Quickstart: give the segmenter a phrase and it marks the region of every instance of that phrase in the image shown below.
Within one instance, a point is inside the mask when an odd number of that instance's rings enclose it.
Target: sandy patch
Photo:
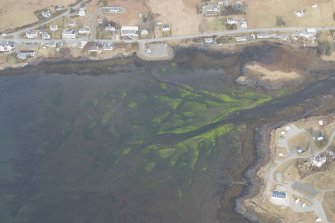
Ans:
[[[272,70],[265,67],[258,63],[254,63],[246,65],[246,69],[250,71],[255,72],[261,75],[261,79],[265,81],[270,81],[289,80],[293,80],[298,79],[302,76],[300,74],[295,71],[287,72],[286,72],[279,70]]]
[[[157,20],[163,23],[167,23],[171,25],[173,35],[177,35],[194,34],[199,33],[199,28],[201,21],[201,17],[196,11],[196,6],[198,1],[192,0],[187,0],[183,1],[179,0],[171,0],[167,1],[157,0],[148,0],[148,4],[151,10],[156,16]]]

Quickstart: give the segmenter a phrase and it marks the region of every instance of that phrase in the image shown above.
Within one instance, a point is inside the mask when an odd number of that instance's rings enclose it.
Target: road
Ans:
[[[312,28],[318,31],[331,30],[335,30],[335,25],[330,27],[292,27],[270,28],[243,29],[235,30],[230,30],[218,32],[207,32],[199,34],[185,35],[165,37],[144,39],[129,39],[119,40],[101,39],[97,39],[92,35],[89,37],[77,39],[69,40],[53,39],[49,40],[35,39],[28,39],[20,38],[16,37],[12,39],[0,38],[0,41],[12,41],[16,43],[36,43],[43,44],[54,41],[59,42],[79,43],[83,40],[88,41],[92,41],[102,43],[110,42],[119,43],[145,43],[162,42],[176,40],[192,39],[197,38],[201,38],[213,36],[218,36],[241,35],[255,33],[270,33],[279,32],[283,33],[288,32],[292,33],[293,32],[300,32],[304,31],[308,28]],[[42,25],[50,22],[50,20],[43,23],[15,32],[7,35],[13,35],[24,32],[28,30],[36,28]],[[58,15],[61,17],[67,15],[62,15]],[[59,17],[56,17],[52,19],[58,19]]]

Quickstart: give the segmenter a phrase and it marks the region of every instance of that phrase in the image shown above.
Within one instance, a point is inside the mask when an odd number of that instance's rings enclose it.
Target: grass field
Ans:
[[[28,0],[30,1],[22,0],[15,1],[11,0],[0,0],[0,31],[9,30],[13,29],[34,23],[38,21],[38,19],[34,12],[39,10],[53,6],[66,6],[72,4],[76,2],[76,0]]]
[[[249,25],[250,28],[263,27],[276,27],[276,20],[277,16],[281,16],[286,24],[286,26],[297,27],[327,26],[331,26],[335,25],[333,15],[335,4],[334,0],[267,0],[247,0],[248,6],[247,12]],[[304,9],[307,11],[303,17],[297,17],[294,12],[295,10],[299,10]],[[316,3],[318,6],[316,9],[311,6]]]

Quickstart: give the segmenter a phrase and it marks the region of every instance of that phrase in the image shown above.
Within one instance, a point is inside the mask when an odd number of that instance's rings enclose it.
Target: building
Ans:
[[[208,3],[202,6],[202,13],[206,16],[215,16],[220,15],[220,5],[219,5],[215,3]]]
[[[108,7],[105,9],[106,13],[114,14],[115,13],[121,13],[123,12],[123,8],[119,6],[112,6]]]
[[[238,24],[238,20],[237,20],[233,18],[227,18],[225,23],[231,25]]]
[[[62,33],[62,38],[65,39],[74,39],[76,38],[76,34],[74,30],[72,29],[64,29]]]
[[[318,142],[319,141],[323,141],[324,139],[324,135],[320,132],[319,132],[316,138]]]
[[[311,165],[314,166],[318,167],[319,168],[323,166],[323,164],[325,164],[327,160],[327,157],[325,156],[316,155],[312,157],[311,160]]]
[[[14,42],[4,41],[2,42],[0,42],[0,51],[1,53],[12,52],[16,49],[15,48]]]
[[[149,34],[148,30],[144,29],[142,30],[141,31],[141,36],[148,36]]]
[[[266,39],[270,38],[269,34],[267,33],[259,33],[256,35],[257,39]]]
[[[73,27],[77,24],[73,21],[69,21],[68,24],[68,26]]]
[[[91,32],[91,28],[89,27],[83,27],[81,28],[80,28],[78,32],[80,33],[78,34],[89,34]]]
[[[47,32],[43,32],[41,33],[41,37],[43,40],[47,40],[51,39],[51,37],[49,33]]]
[[[162,27],[163,32],[169,32],[171,29],[169,24],[163,24]]]
[[[286,193],[285,192],[277,191],[272,191],[272,198],[277,199],[285,200],[284,199],[286,198]]]
[[[247,29],[248,27],[247,21],[244,19],[242,19],[241,22],[241,29]]]
[[[49,10],[44,10],[46,11],[42,11],[41,13],[44,18],[48,18],[51,17],[51,14]]]
[[[115,48],[114,47],[113,43],[105,43],[102,45],[102,49],[105,51],[111,51]]]
[[[247,41],[247,37],[245,36],[239,36],[235,37],[235,40],[238,42],[243,42]]]
[[[204,40],[205,44],[213,44],[214,42],[214,38],[212,37],[206,37]]]
[[[80,47],[81,49],[85,47],[87,45],[88,41],[80,41],[79,49]]]
[[[81,9],[80,7],[77,15],[83,17],[81,16],[86,16],[86,9],[82,7]]]
[[[36,30],[30,30],[26,31],[26,37],[29,39],[33,39],[38,37],[39,32]]]
[[[301,17],[305,15],[305,10],[303,9],[299,10],[296,10],[295,12],[296,16]]]
[[[50,31],[53,32],[57,31],[58,29],[58,25],[50,25]]]
[[[57,47],[57,43],[54,41],[48,41],[45,45],[46,47],[55,48]]]
[[[306,150],[302,147],[297,147],[296,150],[298,154],[300,154],[304,152]]]
[[[110,24],[106,25],[105,25],[104,29],[105,31],[114,32],[116,31],[116,27]]]
[[[35,51],[21,51],[17,53],[17,57],[20,59],[24,60],[28,58],[29,57],[34,57],[35,55]]]
[[[124,37],[138,37],[139,33],[139,29],[138,26],[122,26],[121,29],[121,36]]]

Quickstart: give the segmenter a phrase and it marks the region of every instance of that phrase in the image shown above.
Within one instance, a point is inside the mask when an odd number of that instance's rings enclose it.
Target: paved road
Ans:
[[[17,38],[10,39],[0,38],[0,41],[12,41],[18,43],[38,43],[43,44],[54,41],[59,42],[80,43],[81,40],[92,41],[103,43],[107,42],[122,43],[144,43],[161,42],[173,40],[178,40],[198,38],[214,36],[238,35],[256,33],[262,33],[285,32],[300,32],[304,31],[308,28],[313,28],[317,31],[331,30],[335,30],[335,26],[331,27],[298,27],[276,28],[264,28],[250,29],[230,30],[218,32],[208,32],[199,34],[189,35],[185,35],[165,37],[145,39],[133,39],[117,40],[103,39],[89,38],[85,38],[70,40],[57,40],[53,39],[49,40],[35,39],[29,39]],[[28,28],[14,33],[20,33],[41,26],[40,24],[33,27]],[[50,19],[49,21],[42,24],[49,23]]]

